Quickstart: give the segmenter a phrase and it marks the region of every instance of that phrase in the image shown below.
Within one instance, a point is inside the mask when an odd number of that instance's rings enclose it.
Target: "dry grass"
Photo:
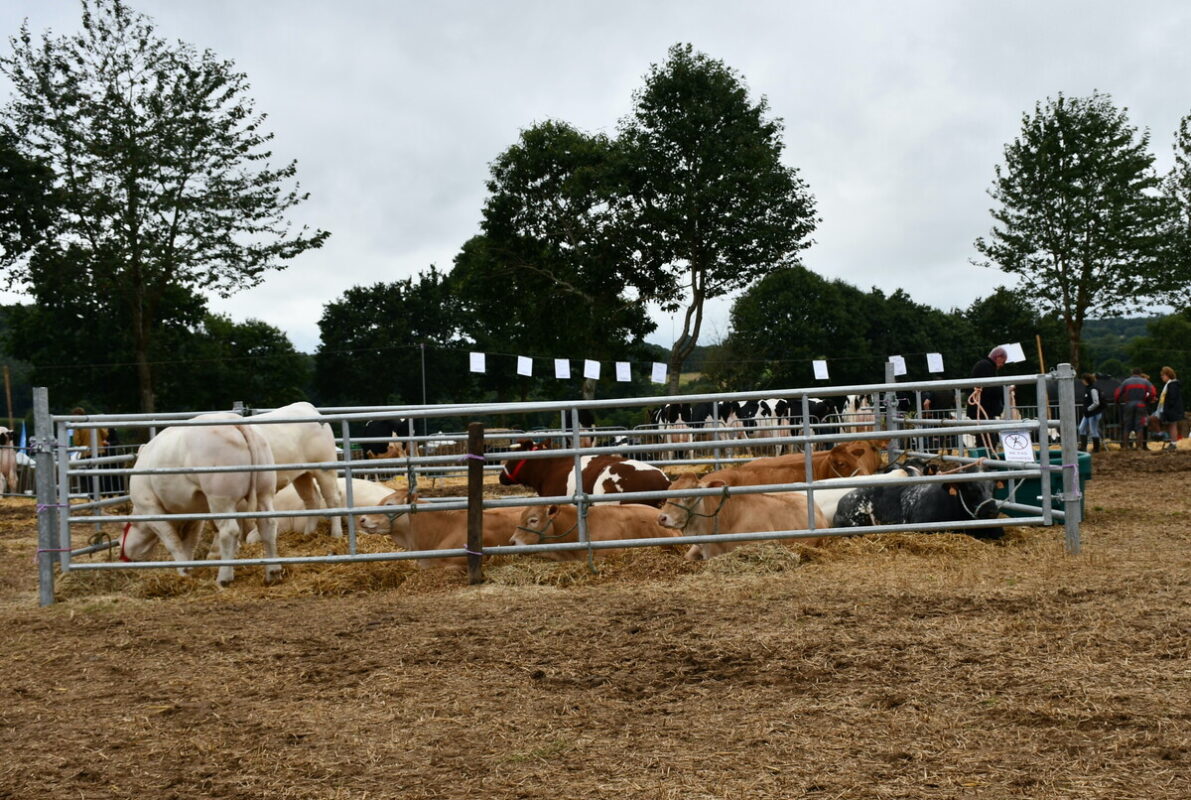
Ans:
[[[1186,498],[1191,454],[1098,453],[1080,557],[1063,553],[1061,529],[1015,529],[995,545],[963,536],[902,534],[837,540],[822,548],[755,543],[705,564],[691,564],[666,551],[636,551],[585,566],[505,557],[487,565],[488,584],[468,588],[462,575],[401,562],[289,569],[282,584],[266,588],[259,568],[241,569],[231,590],[217,591],[208,569],[186,579],[172,572],[74,573],[61,580],[59,605],[36,609],[31,503],[0,503],[0,659],[5,666],[0,704],[0,798],[592,798],[1033,798],[1181,800],[1191,795],[1191,609],[1191,505]],[[342,545],[319,535],[284,540],[282,554],[326,552]],[[385,545],[362,536],[361,548]]]

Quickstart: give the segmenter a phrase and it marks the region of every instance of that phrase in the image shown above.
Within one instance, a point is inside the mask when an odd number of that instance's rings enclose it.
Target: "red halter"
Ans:
[[[503,470],[512,483],[518,483],[518,477],[520,472],[529,459],[523,459],[515,463],[512,469],[506,464]],[[530,449],[531,452],[540,450],[545,448],[535,444]]]
[[[120,547],[119,560],[123,562],[131,562],[132,560],[125,554],[125,540],[131,527],[131,522],[127,522],[124,528],[120,540]]]

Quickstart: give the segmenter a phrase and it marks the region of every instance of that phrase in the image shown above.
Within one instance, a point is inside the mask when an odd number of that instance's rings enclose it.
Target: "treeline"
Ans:
[[[160,379],[162,411],[227,409],[235,400],[262,409],[304,399],[321,406],[338,406],[573,399],[582,393],[582,379],[555,380],[548,358],[571,357],[575,366],[591,352],[563,352],[519,336],[478,344],[480,328],[459,315],[450,277],[433,271],[419,278],[354,288],[326,306],[320,324],[322,343],[315,354],[298,353],[283,332],[258,320],[239,323],[208,313],[163,329],[154,366]],[[962,309],[942,310],[916,303],[903,292],[866,291],[797,267],[765,278],[733,304],[730,334],[720,343],[695,349],[681,369],[694,378],[681,386],[685,392],[745,391],[814,386],[812,360],[826,359],[833,385],[881,382],[889,354],[905,356],[910,379],[926,379],[925,352],[942,353],[948,378],[966,377],[973,362],[995,344],[1021,342],[1028,362],[1007,367],[1006,372],[1032,372],[1040,367],[1035,337],[1040,335],[1046,368],[1066,359],[1065,331],[1058,319],[1038,315],[1020,296],[1002,288]],[[77,328],[66,330],[29,305],[0,308],[1,360],[9,369],[16,418],[27,416],[32,385],[47,385],[57,411],[80,405],[91,412],[123,413],[137,410],[135,364],[111,358],[120,351],[120,327],[103,314],[77,318]],[[1191,315],[1184,313],[1162,317],[1089,321],[1086,325],[1088,362],[1097,370],[1121,378],[1134,364],[1154,375],[1163,364],[1191,374],[1191,354],[1181,345],[1191,340]],[[606,367],[596,395],[636,397],[664,394],[665,388],[647,380],[649,364],[666,359],[667,349],[646,342],[620,344],[634,366],[632,383],[616,382]],[[488,369],[482,376],[468,371],[468,352],[486,348]],[[538,358],[537,377],[516,375],[516,355]],[[9,356],[13,343],[40,356],[35,364]],[[629,426],[642,420],[610,416],[601,422]]]

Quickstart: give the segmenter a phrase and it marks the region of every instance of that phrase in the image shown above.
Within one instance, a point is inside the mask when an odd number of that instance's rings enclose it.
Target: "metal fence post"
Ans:
[[[44,387],[33,387],[34,411],[34,451],[38,533],[39,605],[44,606],[55,603],[53,559],[57,530],[57,512],[52,445],[53,435],[52,419],[49,411],[48,390]]]
[[[1079,554],[1081,549],[1080,532],[1079,528],[1082,515],[1080,503],[1079,470],[1074,391],[1075,372],[1071,364],[1063,363],[1058,365],[1056,372],[1058,389],[1064,512],[1065,541],[1067,551],[1071,554]]]
[[[484,425],[480,422],[473,422],[468,424],[468,527],[467,540],[469,584],[478,584],[484,581],[482,568],[483,528]]]

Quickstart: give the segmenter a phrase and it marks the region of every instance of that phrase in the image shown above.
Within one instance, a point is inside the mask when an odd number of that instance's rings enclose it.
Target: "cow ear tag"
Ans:
[[[951,496],[955,496],[959,493],[957,489],[954,485],[949,487],[948,492]]]

